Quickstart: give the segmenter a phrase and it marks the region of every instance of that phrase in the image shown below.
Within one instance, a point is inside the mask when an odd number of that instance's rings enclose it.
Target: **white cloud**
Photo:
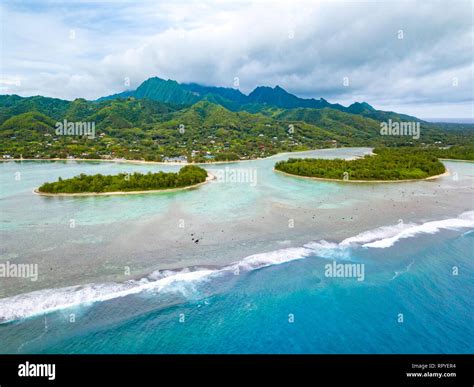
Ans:
[[[431,103],[435,112],[456,112],[456,116],[473,114],[468,103],[473,100],[472,21],[470,17],[471,5],[469,1],[450,4],[438,2],[331,2],[220,2],[206,1],[156,2],[146,1],[136,2],[121,1],[100,3],[90,2],[32,7],[19,8],[10,3],[3,6],[2,18],[3,30],[3,78],[22,78],[21,86],[9,85],[7,90],[24,95],[40,94],[70,99],[77,97],[94,98],[124,90],[124,77],[130,77],[132,89],[151,76],[175,79],[179,81],[233,87],[234,77],[239,77],[242,91],[248,92],[258,85],[280,85],[292,93],[305,97],[323,97],[333,102],[347,103],[364,100],[380,108],[396,108],[405,113],[428,111]],[[343,87],[343,77],[349,77],[349,87]],[[75,39],[70,39],[70,30],[76,31]],[[457,87],[452,85],[454,77],[458,79]],[[401,29],[404,39],[398,39]]]

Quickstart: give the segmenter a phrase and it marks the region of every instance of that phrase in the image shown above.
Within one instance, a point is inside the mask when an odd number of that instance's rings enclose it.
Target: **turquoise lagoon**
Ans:
[[[471,353],[474,349],[474,252],[473,177],[472,163],[446,162],[451,174],[434,182],[382,184],[349,184],[318,182],[280,175],[271,170],[275,162],[290,155],[278,155],[270,159],[204,166],[218,175],[220,169],[256,173],[257,183],[215,181],[194,190],[173,193],[77,198],[46,198],[31,193],[41,183],[84,173],[114,174],[119,172],[177,170],[179,166],[86,162],[8,162],[0,164],[1,263],[37,263],[39,270],[38,282],[22,278],[0,278],[0,353]],[[363,281],[351,276],[327,276],[327,265],[360,265],[364,271]],[[307,151],[301,156],[354,157],[371,151],[365,148]],[[124,267],[132,271],[125,276]]]

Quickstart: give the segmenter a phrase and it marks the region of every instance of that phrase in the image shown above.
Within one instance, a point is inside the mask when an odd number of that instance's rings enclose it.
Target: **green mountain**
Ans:
[[[379,121],[386,121],[390,119],[400,121],[422,121],[414,117],[407,115],[377,110],[365,102],[357,102],[347,107],[337,104],[333,104],[322,98],[318,99],[308,99],[300,98],[288,92],[279,86],[274,87],[260,86],[256,88],[247,96],[237,89],[221,87],[205,86],[194,83],[186,84],[181,84],[173,80],[164,80],[158,77],[152,77],[143,82],[137,89],[101,98],[97,101],[125,98],[129,97],[142,98],[178,105],[191,105],[199,101],[208,101],[222,106],[231,111],[246,111],[252,113],[257,113],[272,108],[292,109],[301,108],[323,109],[328,108],[347,113],[359,115]]]
[[[157,77],[155,77],[147,80],[140,85],[134,93],[133,96],[137,98],[145,98],[168,103],[183,104],[192,104],[200,100],[199,96],[190,91],[183,89],[178,82],[171,80],[165,81]]]
[[[11,132],[13,134],[20,130],[28,130],[42,132],[47,130],[54,126],[55,121],[51,118],[43,114],[36,111],[32,111],[15,115],[7,119],[1,126],[2,132],[5,131]]]
[[[99,101],[120,98],[132,97],[139,98],[144,98],[167,103],[182,104],[193,104],[201,99],[198,94],[184,88],[178,82],[171,80],[166,80],[156,77],[152,77],[143,82],[135,91],[128,91],[110,96],[99,99]]]
[[[257,110],[269,106],[285,108],[305,107],[318,108],[331,107],[335,109],[342,110],[346,109],[342,105],[336,104],[331,104],[323,99],[303,99],[289,93],[279,86],[272,88],[263,86],[258,87],[247,96],[236,89],[230,88],[207,86],[200,85],[195,83],[185,84],[181,84],[173,80],[164,80],[158,77],[152,77],[143,82],[135,91],[127,91],[98,99],[103,100],[131,97],[146,98],[158,101],[179,104],[192,104],[200,100],[207,100],[211,102],[220,104],[231,110]]]
[[[57,118],[58,119],[64,116],[69,106],[70,102],[61,99],[38,96],[24,98],[17,95],[0,95],[0,124],[12,116],[34,111],[42,113],[48,116]]]
[[[164,102],[132,96],[91,101],[80,99],[69,101],[38,96],[25,98],[14,95],[0,95],[0,155],[15,157],[47,158],[52,157],[109,158],[123,157],[130,159],[161,160],[167,157],[185,156],[194,161],[237,159],[264,157],[277,153],[337,146],[359,146],[436,144],[440,146],[473,143],[472,126],[461,126],[457,129],[451,125],[445,130],[437,125],[421,122],[421,138],[417,140],[409,136],[380,136],[380,121],[395,120],[402,116],[395,113],[378,111],[366,103],[354,104],[344,110],[328,107],[306,107],[284,108],[273,104],[297,104],[299,99],[281,89],[277,91],[277,99],[272,99],[273,88],[261,89],[258,98],[254,95],[255,102],[245,102],[240,110],[234,109],[243,101],[248,101],[248,97],[233,89],[205,87],[193,84],[190,90],[184,90],[178,82],[152,79],[139,88],[139,94],[159,96],[172,102]],[[94,124],[95,136],[72,136],[56,135],[55,123],[64,121]],[[269,97],[272,104],[259,103]],[[161,85],[158,90],[153,86],[157,83]],[[195,97],[199,101],[189,104]]]
[[[15,115],[4,121],[0,128],[0,140],[2,144],[0,148],[5,148],[4,153],[9,154],[9,150],[13,148],[7,144],[24,144],[26,149],[26,144],[45,141],[43,145],[46,146],[47,142],[44,135],[48,133],[52,133],[56,121],[45,115],[36,111],[32,111]],[[23,153],[23,149],[16,152],[15,155],[20,155]]]
[[[312,99],[303,99],[289,93],[278,85],[274,88],[263,86],[258,87],[251,92],[248,97],[250,102],[260,104],[273,106],[288,109],[302,107],[319,109],[329,107],[339,110],[344,110],[344,106],[337,104],[331,104],[322,98],[318,100]]]
[[[243,104],[247,103],[247,96],[239,91],[238,89],[219,87],[214,87],[204,86],[194,83],[184,84],[181,86],[186,90],[191,92],[195,95],[204,98],[222,100],[232,101],[238,103]]]

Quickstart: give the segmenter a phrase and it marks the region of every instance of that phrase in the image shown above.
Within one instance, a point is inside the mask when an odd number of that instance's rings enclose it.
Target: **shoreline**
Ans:
[[[474,163],[474,160],[457,159],[442,158],[438,158],[438,160],[448,161],[452,161],[465,162]]]
[[[90,159],[76,158],[72,159],[64,158],[22,158],[0,159],[0,162],[27,161],[68,161],[91,162],[104,162],[119,163],[142,164],[177,166],[182,165],[182,166],[191,165],[207,165],[220,164],[235,163],[255,161],[270,159],[275,157],[294,154],[323,150],[341,149],[366,148],[372,148],[370,147],[344,147],[334,148],[329,148],[311,149],[294,152],[282,152],[266,157],[259,157],[252,159],[244,159],[225,161],[221,161],[201,162],[197,163],[193,162],[174,162],[152,161],[139,160],[121,159]]]
[[[225,164],[247,162],[254,161],[265,160],[281,156],[292,155],[296,155],[299,153],[303,153],[317,151],[338,149],[373,148],[369,146],[361,146],[357,147],[319,148],[293,152],[282,152],[266,157],[259,157],[252,159],[244,159],[225,161],[197,162],[173,162],[153,161],[126,159],[92,159],[76,158],[72,159],[64,158],[22,158],[0,159],[0,162],[31,161],[65,161],[88,162],[102,162],[131,164],[179,166],[194,165],[210,165]],[[474,160],[439,158],[439,160],[446,161],[463,162],[474,163]],[[414,179],[412,180],[402,180],[405,181],[417,181],[420,179]],[[328,179],[331,181],[339,181],[335,179]],[[370,155],[375,155],[375,153],[371,153]],[[367,182],[361,180],[358,182]]]
[[[341,183],[378,183],[376,184],[383,183],[401,183],[412,182],[427,181],[450,175],[449,169],[445,167],[446,171],[444,173],[436,175],[421,179],[392,180],[352,180],[348,179],[348,180],[337,179],[314,177],[308,176],[304,176],[296,175],[281,171],[277,170],[273,167],[273,171],[288,176],[319,181],[323,181]]]
[[[16,158],[12,159],[0,159],[0,162],[28,161],[55,161],[98,162],[118,163],[131,164],[141,164],[177,166],[198,165],[208,165],[241,162],[262,160],[267,158],[260,158],[241,160],[225,161],[205,162],[201,163],[187,162],[171,162],[149,161],[142,160],[114,159],[87,159],[77,158],[73,159],[61,158],[25,158],[21,159]],[[277,155],[273,155],[268,157],[269,158]]]
[[[185,187],[172,188],[168,189],[154,190],[132,191],[123,191],[101,192],[95,192],[73,193],[52,193],[40,192],[37,188],[32,191],[33,193],[41,196],[58,197],[67,197],[104,196],[127,195],[131,195],[151,193],[165,193],[174,192],[196,188],[207,183],[212,180],[217,178],[213,175],[209,171],[205,181],[200,183]]]

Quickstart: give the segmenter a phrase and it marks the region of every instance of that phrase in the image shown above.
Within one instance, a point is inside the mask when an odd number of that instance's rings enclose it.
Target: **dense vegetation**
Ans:
[[[153,161],[161,161],[167,158],[186,156],[188,161],[201,162],[231,159],[249,159],[269,156],[277,153],[333,146],[333,140],[342,145],[362,145],[362,141],[352,140],[307,123],[281,120],[264,115],[230,111],[221,106],[203,100],[190,107],[178,107],[153,101],[130,98],[97,102],[78,100],[67,102],[67,108],[54,109],[41,97],[23,98],[12,96],[0,96],[0,155],[13,158],[66,158],[109,159],[120,158]],[[56,135],[54,124],[65,119],[71,122],[93,122],[95,126],[95,137]]]
[[[346,179],[351,180],[398,180],[421,179],[440,174],[445,173],[445,167],[437,158],[427,152],[420,152],[415,149],[409,148],[401,148],[397,149],[389,148],[375,148],[375,155],[368,155],[362,158],[351,160],[335,159],[331,160],[323,159],[292,159],[276,163],[275,169],[286,173],[303,176],[342,180]]]
[[[185,166],[177,173],[167,173],[163,172],[142,174],[141,173],[110,175],[105,175],[100,174],[92,175],[87,175],[83,174],[69,179],[60,179],[56,182],[43,184],[37,191],[47,193],[95,193],[116,192],[139,191],[156,190],[176,188],[191,186],[205,181],[207,176],[207,171],[197,166]]]
[[[474,160],[474,145],[457,145],[450,147],[443,148],[433,147],[428,147],[422,150],[439,158],[445,159],[466,160]]]
[[[426,147],[443,149],[453,145],[474,145],[474,125],[432,124],[401,114],[377,110],[365,102],[353,104],[347,107],[320,99],[301,99],[280,88],[259,87],[247,96],[235,89],[186,84],[151,78],[134,91],[129,91],[95,101],[80,99],[69,101],[39,96],[25,98],[15,95],[0,95],[0,158],[44,158],[126,159],[156,161],[166,161],[177,157],[192,162],[202,162],[261,158],[279,153],[340,146],[403,146]],[[411,136],[381,136],[379,123],[389,121],[420,121],[421,138],[415,139]],[[95,127],[95,138],[77,135],[57,135],[54,124],[64,121],[93,123]]]

